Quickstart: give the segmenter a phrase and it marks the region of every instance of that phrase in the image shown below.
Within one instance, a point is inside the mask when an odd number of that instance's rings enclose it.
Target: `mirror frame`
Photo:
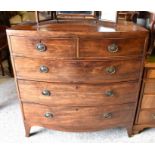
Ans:
[[[62,18],[63,20],[66,19],[99,19],[100,15],[100,11],[91,11],[92,13],[91,14],[77,13],[59,13],[59,11],[56,11],[56,19],[60,20],[59,19],[61,20]]]

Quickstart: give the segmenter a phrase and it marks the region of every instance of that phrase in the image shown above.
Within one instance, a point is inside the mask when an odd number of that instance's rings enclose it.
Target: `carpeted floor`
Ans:
[[[90,143],[94,142],[96,143],[123,142],[127,143],[130,142],[134,143],[139,142],[155,142],[155,129],[150,129],[146,130],[140,134],[136,135],[132,138],[128,138],[126,130],[122,128],[118,128],[100,131],[98,132],[76,133],[65,132],[50,130],[38,127],[33,127],[31,131],[34,135],[28,138],[25,137],[25,134],[20,110],[19,103],[16,92],[15,84],[14,79],[8,76],[2,77],[0,74],[0,142],[26,143],[47,143],[45,142],[50,143],[65,142],[66,143],[71,142],[86,143]]]

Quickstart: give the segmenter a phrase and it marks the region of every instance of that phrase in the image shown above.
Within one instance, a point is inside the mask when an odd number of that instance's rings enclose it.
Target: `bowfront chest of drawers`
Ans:
[[[147,41],[147,32],[146,30],[131,23],[122,23],[115,25],[105,22],[91,23],[67,22],[44,24],[37,29],[35,25],[29,25],[17,26],[7,30],[8,40],[15,74],[18,93],[21,102],[21,106],[26,133],[26,136],[29,136],[31,126],[42,126],[48,128],[66,131],[92,131],[101,130],[106,128],[123,127],[127,128],[129,136],[132,134],[132,130],[142,78],[143,66],[145,55],[145,48]]]

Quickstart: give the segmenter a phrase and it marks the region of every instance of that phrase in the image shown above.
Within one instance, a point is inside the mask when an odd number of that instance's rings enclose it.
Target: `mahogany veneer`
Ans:
[[[141,83],[148,36],[147,30],[128,22],[115,24],[101,21],[96,22],[92,21],[83,22],[59,21],[59,23],[53,21],[50,23],[45,23],[40,25],[38,29],[36,25],[26,25],[16,26],[7,30],[9,45],[16,78],[17,88],[21,104],[21,108],[26,131],[26,136],[29,136],[30,128],[35,125],[37,125],[53,129],[68,131],[90,131],[101,130],[106,128],[121,127],[127,127],[128,135],[131,136],[140,88]]]

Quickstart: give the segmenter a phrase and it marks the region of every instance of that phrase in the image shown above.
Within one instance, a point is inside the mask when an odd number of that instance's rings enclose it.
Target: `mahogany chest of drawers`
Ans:
[[[53,23],[41,25],[38,29],[35,25],[30,25],[16,26],[7,30],[7,33],[16,80],[18,93],[21,102],[21,106],[26,133],[26,136],[29,136],[31,126],[41,126],[53,129],[68,131],[92,131],[101,130],[106,128],[123,127],[127,128],[129,137],[132,133],[132,129],[135,115],[142,77],[147,39],[147,30],[127,22],[114,25],[108,22],[86,23],[61,22],[57,23]]]
[[[133,133],[135,134],[138,133],[144,129],[147,128],[155,127],[155,57],[153,56],[148,56],[150,57],[146,60],[145,65],[144,75],[142,86],[139,103],[137,111],[137,114],[135,122],[133,129]]]

